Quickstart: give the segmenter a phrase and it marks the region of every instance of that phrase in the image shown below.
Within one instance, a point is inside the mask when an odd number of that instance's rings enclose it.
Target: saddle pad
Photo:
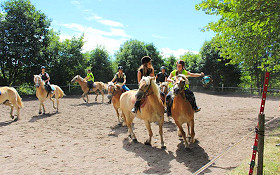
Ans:
[[[52,85],[50,85],[52,91],[56,90],[54,89],[56,88]]]

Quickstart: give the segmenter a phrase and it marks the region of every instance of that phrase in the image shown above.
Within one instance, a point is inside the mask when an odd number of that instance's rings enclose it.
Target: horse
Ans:
[[[166,106],[166,95],[168,94],[169,90],[168,86],[168,82],[164,82],[160,83],[159,87],[161,94],[161,98],[164,105]]]
[[[103,82],[94,82],[95,85],[96,86],[91,89],[89,89],[87,85],[87,81],[80,76],[81,75],[77,75],[70,81],[73,83],[78,82],[81,87],[81,88],[83,91],[82,97],[84,101],[88,104],[88,100],[89,102],[88,96],[89,92],[96,92],[98,90],[102,95],[102,104],[104,101],[104,91],[102,90],[106,90],[106,88]],[[97,101],[97,98],[99,94],[97,92],[96,95],[95,101]],[[87,100],[85,100],[85,95],[87,98]]]
[[[132,124],[135,117],[135,116],[140,119],[144,120],[147,129],[149,134],[149,138],[145,141],[145,145],[151,145],[151,140],[153,135],[150,124],[152,122],[159,122],[159,131],[161,142],[161,148],[163,149],[165,148],[163,138],[163,131],[162,131],[164,120],[164,106],[160,98],[159,88],[158,87],[155,82],[155,77],[153,77],[147,76],[149,77],[144,77],[140,80],[139,87],[138,91],[134,90],[131,90],[126,92],[121,95],[120,100],[120,108],[122,112],[125,119],[126,124],[128,128],[128,131],[133,141],[133,142],[137,142],[137,140],[134,133],[132,129]],[[143,97],[142,103],[140,109],[141,110],[138,110],[136,114],[132,114],[131,110],[133,107],[136,100],[136,96],[135,98],[136,93],[142,93]]]
[[[185,98],[185,94],[184,92],[185,86],[188,82],[188,80],[185,75],[180,74],[178,75],[177,75],[175,79],[175,83],[173,89],[174,97],[171,109],[171,113],[174,120],[176,124],[179,129],[178,134],[178,136],[182,136],[185,143],[185,148],[189,148],[189,144],[187,140],[186,139],[186,135],[183,129],[182,125],[187,122],[188,133],[188,137],[191,136],[191,143],[195,142],[194,138],[195,134],[194,129],[194,111],[191,105],[187,99]],[[190,131],[190,127],[191,129],[191,134]]]
[[[112,82],[108,82],[108,99],[112,100],[113,106],[117,114],[119,124],[120,123],[121,123],[119,116],[119,112],[118,110],[120,107],[120,96],[122,95],[123,91],[123,90],[120,85],[116,84],[115,84]]]
[[[42,109],[41,109],[43,106],[43,114],[45,114],[45,109],[44,102],[46,99],[50,99],[53,103],[53,108],[57,110],[55,111],[58,112],[59,106],[59,98],[61,98],[65,95],[63,91],[59,86],[55,85],[50,85],[52,86],[54,90],[52,93],[47,91],[45,86],[45,82],[42,79],[40,75],[34,75],[34,81],[36,88],[36,95],[40,102],[39,109],[39,114],[42,114]],[[54,95],[57,103],[57,105],[55,108],[55,103],[53,99],[52,98]]]
[[[18,120],[20,116],[20,109],[24,107],[22,101],[22,100],[15,88],[11,87],[0,87],[0,103],[11,107],[10,116],[14,122],[15,121]],[[13,111],[14,107],[16,108],[17,112],[17,117],[14,117],[13,115]]]

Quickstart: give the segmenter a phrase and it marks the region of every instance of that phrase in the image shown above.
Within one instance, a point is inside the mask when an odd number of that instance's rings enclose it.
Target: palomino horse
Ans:
[[[194,111],[191,105],[187,99],[186,100],[184,91],[186,83],[188,83],[188,79],[184,75],[180,74],[176,77],[175,82],[176,80],[175,84],[173,88],[174,95],[173,103],[171,109],[171,113],[174,120],[179,129],[178,134],[178,136],[182,136],[184,140],[185,144],[185,148],[189,148],[189,144],[186,139],[186,135],[183,129],[182,125],[187,122],[188,132],[188,137],[191,136],[191,142],[194,143],[194,138],[195,134],[194,129]],[[191,128],[191,134],[190,131],[190,126]]]
[[[90,90],[87,85],[87,81],[83,79],[80,75],[76,75],[71,81],[73,83],[78,82],[81,87],[81,89],[82,89],[84,93],[82,95],[83,100],[84,100],[87,104],[89,100],[88,97],[89,92],[96,92],[96,96],[95,101],[97,101],[97,98],[99,94],[97,93],[97,89],[102,95],[102,104],[104,101],[104,91],[102,91],[106,89],[106,88],[103,82],[94,82],[95,86],[95,87]],[[87,99],[87,100],[84,99],[85,95]]]
[[[142,77],[141,82],[140,80],[139,86],[138,93],[143,95],[144,100],[141,105],[140,110],[137,111],[136,116],[140,119],[144,120],[147,129],[149,133],[149,137],[146,141],[145,144],[147,145],[151,145],[151,141],[153,134],[151,128],[150,123],[158,121],[159,123],[159,131],[161,142],[161,148],[165,148],[163,138],[163,131],[162,131],[164,120],[164,106],[160,98],[160,96],[158,87],[155,82],[155,77],[151,77],[147,76],[149,77]],[[137,92],[137,91],[133,90],[125,92],[121,95],[120,100],[120,108],[123,112],[126,124],[127,124],[129,133],[134,142],[138,142],[132,129],[133,118],[134,120],[135,116],[131,111],[133,107],[136,100],[135,96]]]
[[[113,82],[108,82],[108,97],[111,101],[112,100],[113,105],[115,110],[117,114],[119,124],[120,122],[121,124],[121,122],[119,118],[119,113],[118,109],[120,108],[120,97],[123,92],[123,91],[120,85],[112,83]]]
[[[0,87],[0,104],[4,104],[11,107],[10,116],[14,121],[18,120],[20,115],[20,108],[23,108],[22,100],[17,91],[12,87]],[[13,115],[13,111],[14,107],[16,108],[17,112],[17,116],[16,119]]]
[[[41,108],[43,107],[43,113],[44,115],[45,113],[45,109],[44,102],[46,99],[50,99],[53,103],[53,108],[57,110],[55,111],[58,112],[59,106],[59,98],[61,98],[65,95],[63,91],[59,86],[55,85],[51,85],[54,89],[53,93],[48,93],[48,92],[45,88],[45,82],[42,80],[40,75],[34,75],[34,81],[36,88],[36,95],[40,102],[39,110],[39,114],[41,114],[42,112]],[[54,100],[52,98],[54,95],[57,103],[57,107],[55,107]]]

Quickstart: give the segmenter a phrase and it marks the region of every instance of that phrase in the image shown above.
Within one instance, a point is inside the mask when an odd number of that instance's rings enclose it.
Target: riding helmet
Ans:
[[[142,64],[144,64],[150,62],[152,59],[148,56],[144,56],[143,58],[142,56],[141,63]]]
[[[164,69],[165,70],[166,70],[165,66],[161,66],[160,70]]]
[[[123,66],[119,66],[118,69],[119,70],[123,70]]]
[[[45,69],[45,66],[41,66],[41,69]]]

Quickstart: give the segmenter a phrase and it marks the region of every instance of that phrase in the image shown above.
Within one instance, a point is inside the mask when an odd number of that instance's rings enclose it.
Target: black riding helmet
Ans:
[[[123,66],[118,66],[118,70],[123,70]]]
[[[144,56],[143,58],[142,56],[141,63],[142,64],[144,64],[150,62],[152,59],[148,56]]]

